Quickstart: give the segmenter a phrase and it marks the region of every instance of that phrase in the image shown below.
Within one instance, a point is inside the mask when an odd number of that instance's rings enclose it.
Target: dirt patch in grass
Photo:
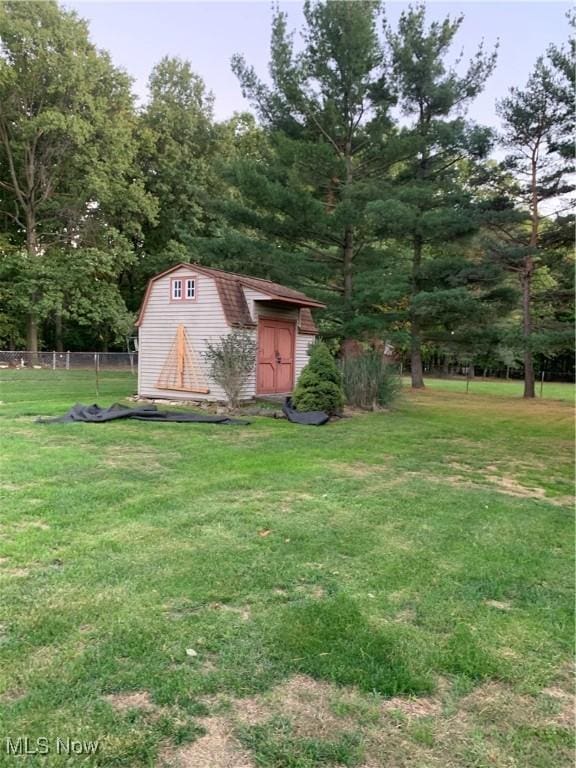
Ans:
[[[116,712],[125,712],[134,709],[150,712],[157,709],[151,700],[150,695],[147,691],[136,691],[134,692],[125,692],[105,695],[104,698],[113,708]]]
[[[555,686],[543,689],[542,694],[556,702],[557,706],[557,712],[550,718],[550,722],[561,727],[572,728],[576,725],[576,698],[573,692],[569,692]]]
[[[376,480],[378,491],[382,488],[388,489],[417,480],[433,483],[444,483],[458,488],[489,489],[520,498],[541,500],[553,504],[562,506],[572,503],[572,498],[564,496],[550,497],[542,487],[524,485],[515,476],[508,474],[495,474],[496,466],[475,467],[452,461],[446,464],[459,474],[442,475],[426,471],[407,471],[400,468],[393,470],[379,465],[357,464],[331,464],[342,476],[363,479],[370,479],[373,488]]]
[[[279,723],[286,722],[294,739],[333,743],[350,733],[360,740],[365,755],[360,768],[386,768],[390,766],[422,768],[457,768],[470,764],[489,764],[501,768],[524,764],[526,742],[518,743],[519,754],[514,755],[501,737],[525,727],[528,733],[538,734],[547,728],[568,731],[573,723],[574,697],[560,686],[553,686],[536,695],[522,694],[497,681],[486,682],[460,698],[448,679],[439,678],[435,695],[419,697],[396,696],[386,699],[345,686],[339,686],[303,675],[296,675],[267,692],[253,697],[233,700],[212,697],[204,703],[216,714],[200,722],[208,733],[193,744],[171,752],[169,765],[179,768],[245,768],[254,764],[234,737],[234,732],[246,734],[246,729],[267,729],[272,740]],[[571,762],[570,750],[560,745],[550,758],[550,765],[569,767]]]
[[[225,603],[216,603],[218,602],[209,604],[210,609],[230,614],[236,615],[244,621],[249,621],[252,616],[252,611],[250,605],[244,605],[238,606]]]
[[[22,490],[22,487],[23,486],[8,482],[3,482],[1,483],[0,484],[0,490],[10,492],[14,492]]]
[[[381,708],[384,713],[395,712],[399,712],[408,717],[426,717],[439,715],[442,707],[441,701],[433,697],[419,697],[415,698],[399,697],[392,697],[382,703]]]
[[[30,572],[28,568],[6,568],[4,567],[0,569],[0,575],[10,576],[20,578],[27,577]]]
[[[336,696],[355,697],[355,692],[341,690],[329,683],[315,680],[305,675],[297,675],[268,692],[260,696],[238,700],[234,705],[235,719],[243,725],[258,725],[277,717],[286,718],[290,720],[299,736],[309,738],[329,738],[344,728],[344,719],[334,714],[331,705]]]
[[[304,584],[299,584],[294,588],[298,596],[306,597],[319,600],[326,597],[326,589],[322,585],[314,583],[302,583]]]
[[[414,622],[417,616],[416,611],[413,607],[406,607],[395,614],[393,620],[396,622],[404,623],[402,622],[410,623]]]
[[[483,601],[486,606],[494,608],[498,610],[505,611],[509,611],[512,609],[512,605],[506,601],[501,601],[489,599]]]
[[[34,528],[41,530],[50,530],[50,525],[43,520],[25,520],[20,522],[16,524],[16,527],[25,529]]]
[[[27,694],[24,689],[11,689],[0,694],[0,703],[7,705],[11,705],[16,703],[25,698]]]
[[[31,519],[21,519],[21,520],[10,522],[0,525],[0,532],[2,535],[7,534],[14,533],[14,531],[25,531],[33,529],[47,531],[45,530],[50,530],[50,525],[43,520]]]
[[[331,462],[330,465],[336,471],[348,477],[363,478],[368,477],[372,477],[375,475],[382,475],[386,470],[391,471],[383,465],[373,464],[368,464],[360,462],[351,463]]]
[[[496,486],[498,490],[509,495],[516,496],[522,498],[530,498],[543,500],[547,499],[545,489],[538,487],[528,487],[522,484],[515,478],[509,475],[504,475],[486,474],[485,479],[490,483]]]
[[[505,730],[523,726],[528,727],[541,728],[551,724],[563,726],[574,724],[574,696],[558,688],[549,688],[534,696],[517,692],[508,686],[496,681],[489,681],[479,686],[458,702],[458,717],[473,721],[480,725],[485,725],[500,722]],[[541,705],[543,695],[550,697],[562,703],[561,710],[556,718],[552,718],[542,710]]]
[[[134,470],[159,471],[163,469],[167,459],[180,459],[182,455],[178,452],[169,453],[158,449],[154,449],[150,447],[130,447],[115,445],[106,448],[103,462],[107,467]]]
[[[159,756],[159,766],[166,768],[253,768],[254,764],[250,756],[235,738],[231,724],[226,718],[219,716],[201,719],[199,722],[207,733],[192,743],[178,748],[168,747]]]
[[[175,621],[185,619],[195,614],[205,610],[214,611],[226,614],[236,615],[244,621],[249,621],[252,617],[252,610],[250,605],[236,605],[228,603],[222,603],[216,602],[195,604],[184,600],[175,600],[164,605],[164,610],[168,618]]]

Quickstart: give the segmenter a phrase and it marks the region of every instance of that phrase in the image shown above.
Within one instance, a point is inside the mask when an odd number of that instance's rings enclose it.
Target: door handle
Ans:
[[[278,351],[276,351],[275,354],[276,362],[281,364],[282,360],[281,356]]]

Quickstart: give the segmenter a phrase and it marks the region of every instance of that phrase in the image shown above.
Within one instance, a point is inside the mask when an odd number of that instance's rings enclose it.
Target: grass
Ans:
[[[0,766],[18,764],[4,749],[4,737],[49,737],[51,754],[26,758],[30,766],[74,764],[53,748],[56,737],[100,741],[98,752],[85,763],[100,766],[199,766],[250,765],[268,768],[308,768],[337,765],[555,768],[572,765],[573,523],[572,409],[567,402],[465,394],[434,388],[404,396],[394,411],[359,415],[316,430],[256,416],[246,427],[135,423],[36,425],[34,415],[60,414],[75,401],[95,401],[93,374],[3,370],[0,374],[2,452],[0,542]],[[104,406],[133,392],[134,380],[125,374],[103,372],[99,400]]]
[[[523,394],[523,382],[519,380],[485,379],[478,377],[468,381],[468,394],[521,398]],[[542,388],[539,380],[536,384],[536,398],[548,400],[562,400],[574,402],[575,388],[573,384],[569,383],[550,382],[544,381]],[[428,388],[459,393],[466,393],[467,381],[465,377],[453,378],[432,378],[426,377],[425,382]],[[403,377],[404,386],[410,386],[410,377]]]

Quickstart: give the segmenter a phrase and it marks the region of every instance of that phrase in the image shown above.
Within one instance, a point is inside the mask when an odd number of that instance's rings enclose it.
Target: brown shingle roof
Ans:
[[[313,334],[317,331],[309,308],[324,308],[324,304],[307,296],[303,293],[271,281],[237,274],[221,270],[188,263],[181,263],[151,278],[135,325],[140,325],[146,306],[152,284],[158,279],[175,270],[183,267],[211,277],[215,280],[220,299],[228,324],[232,326],[251,326],[256,325],[250,315],[245,295],[242,289],[243,286],[265,294],[272,300],[299,306],[299,328],[302,333]]]
[[[274,298],[308,306],[322,308],[326,305],[309,297],[301,292],[271,281],[224,271],[218,269],[189,264],[188,267],[192,268],[221,280],[238,282],[242,285],[267,294]]]
[[[250,314],[245,295],[240,283],[237,281],[225,280],[218,276],[214,276],[214,280],[216,284],[221,304],[225,314],[227,323],[232,326],[254,326],[255,323]]]
[[[317,328],[315,323],[310,309],[304,307],[300,309],[299,313],[299,317],[298,328],[302,334],[317,334]]]

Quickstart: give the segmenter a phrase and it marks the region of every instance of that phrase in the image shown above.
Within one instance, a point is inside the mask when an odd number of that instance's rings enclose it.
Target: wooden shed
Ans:
[[[137,322],[139,337],[138,393],[140,397],[155,398],[222,401],[226,399],[223,390],[211,380],[203,356],[207,342],[216,342],[219,338],[235,329],[243,328],[253,334],[257,344],[257,358],[255,370],[243,392],[243,399],[269,395],[289,394],[308,358],[308,348],[314,340],[317,331],[311,311],[324,305],[300,292],[269,281],[188,263],[181,263],[151,278],[149,282]]]

